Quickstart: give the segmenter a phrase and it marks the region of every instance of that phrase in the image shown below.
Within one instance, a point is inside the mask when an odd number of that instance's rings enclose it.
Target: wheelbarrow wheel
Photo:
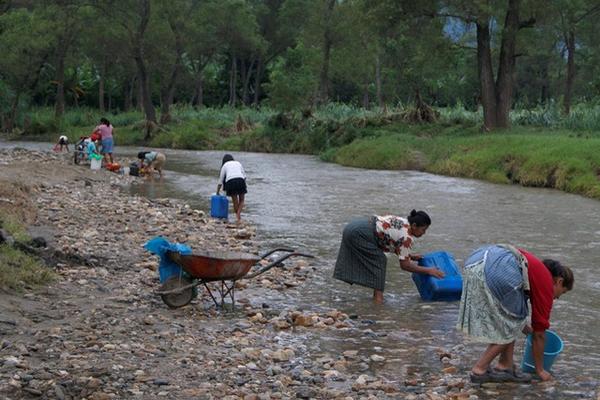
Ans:
[[[194,287],[188,287],[180,292],[165,294],[161,295],[163,302],[171,308],[177,308],[182,307],[190,303],[193,298],[194,291]],[[168,278],[161,287],[159,291],[168,291],[191,285],[193,282],[189,277],[181,276],[175,276]]]

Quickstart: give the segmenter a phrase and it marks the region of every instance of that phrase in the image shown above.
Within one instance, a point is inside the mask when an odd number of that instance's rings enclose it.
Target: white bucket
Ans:
[[[99,170],[101,169],[101,165],[102,159],[97,159],[92,157],[90,166],[91,170]]]

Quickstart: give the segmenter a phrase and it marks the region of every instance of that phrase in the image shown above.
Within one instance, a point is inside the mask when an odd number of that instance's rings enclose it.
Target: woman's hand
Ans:
[[[418,261],[422,259],[424,257],[420,254],[410,254],[409,256],[411,260],[416,261]]]
[[[433,277],[441,279],[442,277],[443,279],[445,275],[444,272],[437,268],[430,268],[429,271],[429,275],[433,276]]]
[[[524,326],[522,330],[522,333],[526,335],[533,333],[533,329],[532,329],[531,325],[528,324]]]

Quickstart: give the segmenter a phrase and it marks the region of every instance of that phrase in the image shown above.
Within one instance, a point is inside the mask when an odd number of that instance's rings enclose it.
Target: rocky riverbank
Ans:
[[[137,178],[71,165],[66,155],[20,150],[2,150],[0,154],[0,180],[3,185],[18,185],[28,193],[28,204],[19,204],[29,217],[31,234],[42,236],[59,257],[51,258],[47,266],[56,272],[58,279],[46,287],[27,290],[24,294],[0,291],[0,396],[9,399],[41,398],[46,399],[237,399],[330,398],[477,399],[481,394],[496,395],[495,386],[482,389],[472,387],[459,372],[460,349],[439,349],[440,368],[438,374],[413,374],[392,379],[385,378],[386,359],[375,350],[368,354],[354,350],[341,352],[309,345],[325,332],[335,330],[354,336],[369,334],[368,323],[334,309],[300,310],[280,307],[267,301],[270,292],[291,291],[300,297],[302,286],[308,284],[319,260],[288,259],[284,268],[274,268],[257,278],[239,281],[236,290],[237,307],[235,311],[222,311],[216,308],[204,290],[186,307],[170,310],[154,292],[158,289],[158,258],[143,250],[143,243],[159,234],[174,242],[186,243],[194,249],[238,251],[257,254],[253,226],[228,224],[209,218],[201,211],[173,199],[150,200],[128,195],[122,188],[142,181]]]

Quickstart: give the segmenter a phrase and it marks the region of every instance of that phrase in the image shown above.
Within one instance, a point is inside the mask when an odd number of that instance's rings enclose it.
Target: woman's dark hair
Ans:
[[[110,126],[110,122],[109,120],[105,118],[101,118],[100,121],[103,124],[107,126]]]
[[[562,286],[568,289],[569,291],[572,290],[574,283],[574,276],[572,270],[568,267],[563,265],[558,261],[551,259],[544,259],[542,262],[551,273],[553,278],[562,278],[563,280]]]
[[[408,217],[407,217],[409,224],[416,224],[417,227],[427,226],[431,225],[431,220],[428,214],[424,211],[417,211],[413,209]]]
[[[138,152],[137,157],[139,159],[144,159],[146,154],[149,152],[144,151],[140,151],[142,152]]]
[[[222,160],[222,167],[226,162],[230,161],[232,161],[234,160],[233,156],[229,154],[225,154]]]

